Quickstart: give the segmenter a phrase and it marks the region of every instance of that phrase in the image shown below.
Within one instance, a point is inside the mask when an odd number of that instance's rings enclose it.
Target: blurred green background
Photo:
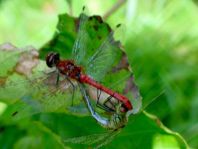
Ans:
[[[185,0],[127,0],[114,12],[110,13],[106,20],[111,26],[121,23],[126,26],[124,37],[125,41],[123,43],[135,76],[137,85],[139,86],[143,100],[143,109],[152,114],[158,116],[165,126],[182,135],[189,145],[193,148],[198,148],[198,66],[198,19],[196,19],[198,15],[197,1]],[[67,12],[77,17],[85,5],[89,11],[89,15],[95,14],[103,16],[115,5],[120,1],[113,0],[104,1],[96,0],[43,0],[0,0],[0,44],[7,42],[11,43],[18,47],[22,47],[28,45],[32,45],[38,49],[44,44],[51,39],[55,31],[58,18],[58,14]],[[14,138],[9,139],[10,134],[18,137],[24,135],[23,129],[16,130],[11,124],[7,130],[7,135],[2,135],[0,139],[5,138],[9,140],[7,144],[11,144]],[[0,114],[3,113],[5,105],[0,102]],[[172,143],[171,139],[165,137],[163,141],[168,144]],[[32,137],[27,137],[26,142],[34,140]],[[17,143],[15,148],[19,147],[22,141]],[[158,146],[150,145],[154,148],[160,148],[159,143]],[[47,138],[49,134],[41,133]],[[154,139],[155,144],[160,141]],[[36,130],[32,129],[28,131],[34,132]],[[49,137],[48,142],[53,139]],[[135,147],[141,148],[141,145]],[[142,120],[143,124],[146,121]],[[0,135],[2,130],[0,128]]]

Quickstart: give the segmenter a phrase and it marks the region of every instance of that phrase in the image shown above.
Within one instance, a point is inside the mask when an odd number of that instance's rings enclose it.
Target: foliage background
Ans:
[[[198,148],[198,108],[198,79],[198,54],[197,45],[198,31],[197,27],[198,23],[197,18],[197,4],[190,0],[151,0],[147,1],[141,0],[127,0],[123,6],[109,16],[106,21],[112,26],[121,23],[126,25],[125,41],[124,45],[138,85],[140,89],[143,99],[143,109],[159,117],[163,124],[172,130],[181,134],[191,147]],[[38,48],[51,39],[56,27],[58,19],[57,15],[61,13],[69,12],[71,7],[68,5],[72,3],[72,11],[74,16],[78,16],[84,5],[88,8],[90,14],[98,14],[102,16],[118,1],[114,0],[105,1],[93,0],[83,0],[79,1],[75,0],[70,1],[58,0],[59,1],[51,0],[40,1],[38,0],[0,0],[0,43],[10,42],[18,47],[22,47],[26,45],[33,45]],[[22,126],[17,131],[13,125],[7,125],[7,133],[0,137],[8,139],[7,145],[14,141],[11,135],[18,137],[27,133]],[[28,132],[34,132],[39,136],[45,136],[49,141],[56,140],[47,133],[35,131],[36,128],[29,128]],[[25,146],[23,142],[32,142],[34,138],[30,136],[15,144],[15,149],[21,145]],[[175,144],[167,137],[161,138],[162,147],[166,144]],[[5,105],[1,102],[0,108],[3,114]],[[149,140],[154,144],[159,141]],[[139,122],[145,123],[144,119]],[[97,127],[93,130],[97,132]],[[155,149],[155,145],[151,145]],[[117,142],[121,145],[122,142]],[[44,145],[42,147],[48,147]]]

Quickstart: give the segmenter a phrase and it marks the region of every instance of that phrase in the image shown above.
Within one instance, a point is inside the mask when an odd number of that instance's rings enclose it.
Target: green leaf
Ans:
[[[144,112],[136,115],[130,115],[129,122],[120,132],[116,133],[109,132],[113,137],[107,133],[108,132],[97,125],[93,118],[89,117],[79,117],[68,115],[69,113],[64,107],[70,107],[70,100],[64,101],[72,95],[66,91],[62,94],[61,92],[55,92],[55,94],[51,96],[43,96],[51,91],[45,83],[39,87],[33,85],[37,83],[34,79],[39,77],[38,81],[43,81],[42,74],[40,71],[46,69],[44,61],[40,61],[36,68],[31,68],[32,72],[31,76],[28,77],[24,74],[20,74],[16,68],[11,65],[9,69],[12,68],[14,73],[7,78],[3,78],[3,82],[1,85],[0,99],[8,104],[11,104],[16,101],[22,101],[9,107],[1,117],[1,121],[6,125],[13,123],[20,126],[23,124],[24,129],[29,132],[28,136],[23,138],[16,143],[16,147],[23,145],[30,147],[30,142],[36,142],[41,140],[42,143],[37,146],[42,148],[47,142],[52,140],[57,142],[50,147],[56,146],[59,147],[56,143],[63,147],[70,145],[68,139],[75,136],[74,140],[78,140],[80,135],[90,135],[98,133],[99,138],[97,142],[97,134],[93,136],[93,139],[90,139],[91,136],[87,137],[80,137],[80,139],[84,141],[85,147],[91,146],[98,147],[106,145],[106,140],[110,142],[107,147],[115,148],[138,147],[141,145],[145,148],[159,147],[161,144],[155,140],[164,139],[171,139],[172,144],[167,147],[188,147],[182,137],[177,134],[170,131],[163,127],[158,119]],[[116,58],[114,66],[105,77],[102,83],[106,86],[112,88],[117,91],[125,94],[131,100],[134,107],[134,113],[136,113],[140,110],[141,104],[141,97],[138,89],[134,82],[134,78],[129,68],[128,61],[125,53],[120,50],[120,57]],[[59,23],[58,26],[59,31],[54,35],[54,39],[48,44],[42,48],[40,55],[43,59],[48,52],[52,50],[60,53],[63,58],[72,58],[72,53],[71,49],[76,35],[77,28],[75,24],[75,19],[71,18],[66,15],[62,15],[63,23]],[[42,113],[28,119],[26,118],[28,122],[22,121],[13,121],[14,117],[18,115],[19,118],[28,116],[36,111],[39,112],[43,109]],[[95,39],[98,39],[94,29],[89,26],[87,29],[90,35],[95,41],[93,47],[100,44],[102,41]],[[13,113],[18,107],[19,103],[19,108],[24,107],[23,113]],[[44,131],[40,138],[35,137],[35,133],[40,134],[40,131]],[[78,148],[82,148],[82,145],[78,146],[76,142],[73,147]],[[35,125],[36,127],[30,131],[29,127]],[[97,22],[86,22],[90,25],[92,23],[97,23]],[[100,136],[103,136],[99,133],[104,133],[104,139]],[[30,124],[36,119],[37,123]],[[103,31],[108,31],[107,27],[106,29],[100,29]],[[54,113],[52,114],[43,114],[43,112],[48,113]],[[80,95],[75,99],[81,99]],[[99,19],[91,19],[95,21]],[[64,27],[68,25],[68,29]],[[18,56],[22,56],[21,52]],[[14,86],[10,86],[14,82]],[[15,86],[18,82],[19,86]],[[163,146],[167,146],[167,144],[163,144]],[[26,71],[26,68],[21,72]],[[102,37],[105,38],[106,34]],[[39,106],[36,105],[40,102]],[[66,46],[68,50],[65,49]],[[96,140],[92,142],[91,140]]]
[[[41,59],[45,57],[49,51],[59,52],[62,58],[67,59],[75,58],[72,54],[73,44],[76,42],[75,39],[80,42],[79,49],[80,56],[85,55],[81,63],[80,63],[85,74],[89,75],[96,80],[101,81],[102,84],[118,92],[126,95],[133,105],[133,113],[137,113],[141,107],[141,97],[138,88],[135,83],[128,61],[127,57],[119,41],[113,37],[113,31],[108,24],[104,22],[100,16],[86,16],[86,14],[82,13],[79,18],[73,18],[65,14],[59,15],[59,21],[57,27],[57,31],[54,36],[52,40],[43,46],[40,50]],[[95,61],[91,61],[94,57],[94,55],[101,54]],[[120,33],[118,28],[116,36],[117,37]],[[82,41],[77,39],[82,38]],[[81,26],[83,22],[83,27]],[[91,62],[89,65],[89,60]],[[78,59],[75,60],[78,62]],[[96,52],[101,51],[98,53]]]
[[[89,117],[84,117],[82,118],[69,115],[55,114],[44,114],[39,118],[42,123],[42,129],[51,131],[45,131],[54,136],[60,136],[56,139],[61,139],[64,144],[73,148],[84,148],[91,147],[96,148],[100,147],[111,148],[157,148],[161,146],[163,147],[176,148],[188,148],[186,141],[177,133],[170,130],[162,124],[158,118],[146,112],[141,113],[130,117],[129,122],[126,127],[116,131],[116,132],[107,131],[98,127],[93,119]],[[78,131],[75,130],[78,129]]]

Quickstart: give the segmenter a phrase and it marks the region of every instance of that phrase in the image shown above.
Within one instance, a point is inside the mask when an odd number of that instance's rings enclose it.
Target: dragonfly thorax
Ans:
[[[57,53],[52,52],[48,54],[46,58],[46,62],[47,66],[51,68],[52,67],[56,67],[59,72],[64,75],[66,75],[71,78],[77,80],[79,80],[81,72],[81,67],[76,66],[74,63],[74,61],[70,60],[60,60],[60,57],[58,53]]]
[[[77,80],[79,80],[81,72],[81,67],[76,66],[72,60],[62,60],[60,61],[56,64],[56,66],[57,68],[61,74],[66,75],[71,78]]]

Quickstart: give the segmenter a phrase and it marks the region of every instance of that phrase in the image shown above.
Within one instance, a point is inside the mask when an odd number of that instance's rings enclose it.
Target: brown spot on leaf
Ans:
[[[102,38],[101,36],[97,36],[97,37],[100,41]]]
[[[112,30],[111,27],[107,24],[108,33],[109,32],[113,31]]]
[[[125,88],[123,92],[123,94],[128,94],[126,93],[132,92],[133,98],[135,99],[139,99],[140,96],[139,89],[135,83],[134,78],[132,73],[129,78],[126,82]]]
[[[6,81],[6,77],[0,77],[0,86],[1,86],[5,85]]]
[[[93,27],[97,32],[98,30],[98,25],[93,25]]]
[[[118,65],[112,69],[112,73],[113,71],[114,73],[123,69],[124,69],[128,70],[129,66],[129,64],[127,56],[125,52],[122,52],[122,56],[120,61]]]
[[[0,46],[0,50],[11,51],[17,50],[17,48],[13,45],[10,43],[5,43],[1,45]]]
[[[102,17],[98,15],[92,15],[94,16],[90,16],[89,19],[90,21],[94,19],[96,19],[99,23],[103,23]]]
[[[97,19],[95,20],[98,20],[99,23],[103,23],[102,17],[98,15],[92,16]]]
[[[31,74],[32,73],[32,69],[38,65],[39,61],[38,57],[39,57],[38,51],[32,47],[28,47],[31,49],[22,53],[17,64],[15,68],[15,71],[19,73],[20,74],[27,76]]]
[[[90,16],[88,20],[93,20],[93,16]]]
[[[79,18],[75,18],[74,20],[75,26],[75,31],[78,32],[80,24],[80,19]]]

